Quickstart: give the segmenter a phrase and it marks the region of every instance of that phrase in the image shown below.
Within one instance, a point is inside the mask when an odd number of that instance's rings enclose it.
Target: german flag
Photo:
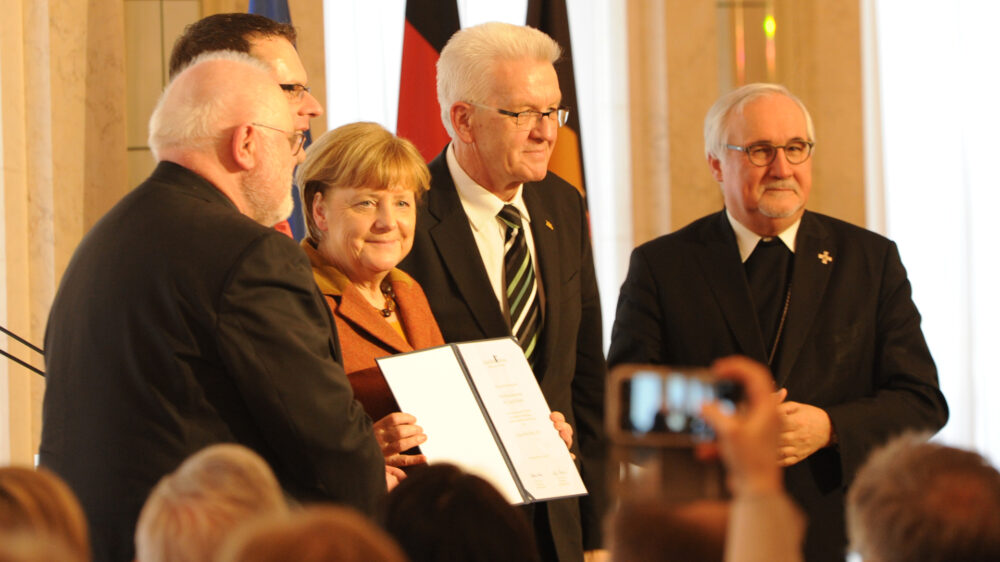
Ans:
[[[397,134],[408,139],[414,143],[426,161],[430,162],[450,141],[441,119],[441,112],[437,101],[436,82],[436,65],[440,52],[448,40],[460,27],[458,9],[455,0],[407,0],[406,6],[403,49],[397,123]]]
[[[569,119],[566,125],[559,130],[557,142],[547,168],[574,186],[585,196],[586,192],[581,145],[579,114],[576,96],[575,82],[568,16],[565,0],[529,0],[527,13],[526,24],[544,32],[554,39],[563,48],[563,57],[555,64],[562,96],[562,104],[570,109]]]

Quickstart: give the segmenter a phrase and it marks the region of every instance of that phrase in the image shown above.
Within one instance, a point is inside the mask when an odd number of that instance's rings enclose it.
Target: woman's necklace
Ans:
[[[394,290],[388,279],[382,281],[380,287],[381,293],[385,300],[385,305],[380,311],[383,317],[388,318],[392,315],[396,307]]]

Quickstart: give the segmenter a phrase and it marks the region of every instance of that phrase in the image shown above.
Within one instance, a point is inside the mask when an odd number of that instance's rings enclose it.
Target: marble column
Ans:
[[[4,6],[2,75],[4,170],[5,266],[7,326],[37,344],[42,343],[48,311],[61,275],[85,231],[125,193],[125,157],[123,20],[121,3],[94,0],[9,0]],[[30,463],[40,437],[43,380],[19,367],[8,366],[6,385],[9,410],[9,448],[5,452],[13,462]]]

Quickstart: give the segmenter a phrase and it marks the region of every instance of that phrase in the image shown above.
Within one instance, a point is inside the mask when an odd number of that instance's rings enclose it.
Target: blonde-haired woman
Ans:
[[[414,279],[395,267],[412,249],[417,200],[429,187],[429,173],[419,152],[408,140],[397,137],[376,123],[352,123],[325,133],[308,150],[306,160],[299,167],[296,178],[301,189],[308,236],[301,244],[311,261],[314,277],[333,313],[343,353],[344,366],[356,397],[374,421],[375,434],[390,467],[403,467],[426,462],[424,456],[400,454],[427,440],[413,416],[401,412],[375,362],[376,358],[444,344],[425,295]]]

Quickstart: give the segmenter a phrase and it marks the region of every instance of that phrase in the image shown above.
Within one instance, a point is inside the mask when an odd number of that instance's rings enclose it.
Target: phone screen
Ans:
[[[695,441],[713,440],[714,435],[710,427],[700,416],[702,405],[711,401],[716,401],[731,412],[739,398],[735,385],[727,381],[719,381],[699,373],[675,371],[662,372],[650,371],[638,371],[630,378],[623,394],[627,407],[623,410],[622,429],[637,437],[649,434],[669,435],[674,434],[686,435]]]

